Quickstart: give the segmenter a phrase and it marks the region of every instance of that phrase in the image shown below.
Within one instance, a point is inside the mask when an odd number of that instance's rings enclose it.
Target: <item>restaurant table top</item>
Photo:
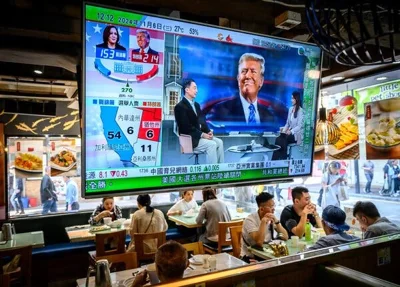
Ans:
[[[33,231],[35,232],[18,233],[14,235],[13,239],[6,242],[4,241],[0,241],[0,250],[3,249],[18,247],[28,246],[30,245],[34,248],[44,247],[44,236],[42,231]],[[0,237],[2,236],[1,234]]]
[[[194,214],[186,215],[175,215],[169,216],[169,220],[170,220],[178,224],[188,228],[195,228],[200,227],[203,225],[201,224],[197,224],[196,222],[196,218],[198,214],[199,213],[192,213]],[[238,212],[235,210],[229,210],[230,212],[231,217],[232,221],[241,220],[245,219],[251,213],[243,212]]]
[[[245,262],[233,256],[226,253],[218,253],[220,254],[213,255],[216,259],[216,271],[220,271],[243,266],[248,265]],[[118,272],[111,273],[111,277],[112,283],[119,287],[127,286],[131,286],[133,281],[133,277],[132,273],[143,270],[145,266],[141,268],[131,269]],[[202,264],[198,265],[195,265],[191,263],[189,268],[185,269],[184,278],[193,276],[206,274],[211,272],[209,268],[204,269]],[[77,280],[77,287],[84,287],[86,282],[86,278],[82,278]],[[89,278],[89,286],[93,287],[95,286],[94,281],[96,277],[93,276]]]
[[[95,232],[90,232],[91,225],[87,224],[88,225],[80,225],[68,227],[65,228],[67,234],[69,238],[70,242],[75,242],[86,241],[95,240],[96,234],[101,233],[109,233],[113,232],[118,231],[124,228],[123,224],[120,228],[112,228],[107,230]],[[129,228],[125,228],[127,231],[127,235],[129,232]]]
[[[268,245],[269,244],[264,244],[263,247],[263,251],[256,249],[253,248],[249,248],[250,252],[255,255],[263,259],[272,259],[277,258],[273,253],[268,251],[270,249]],[[284,243],[288,246],[289,255],[294,255],[299,253],[301,249],[297,246],[293,246],[292,244],[292,240],[290,239]],[[306,241],[303,236],[303,238],[298,242],[302,242],[306,243],[306,248],[308,248],[313,245],[313,241]]]
[[[308,241],[305,240],[305,237],[304,237],[298,241],[306,244],[305,250],[300,250],[302,249],[298,246],[293,246],[292,241],[292,239],[287,240],[285,243],[288,247],[289,255],[295,255],[302,252],[307,251],[308,248],[315,244],[312,240]],[[273,253],[269,251],[270,249],[268,245],[269,244],[264,244],[263,247],[263,251],[257,249],[251,248],[249,248],[249,251],[253,254],[261,258],[266,259],[272,259],[277,258]],[[321,237],[325,236],[322,229],[321,228],[316,230],[319,232]]]

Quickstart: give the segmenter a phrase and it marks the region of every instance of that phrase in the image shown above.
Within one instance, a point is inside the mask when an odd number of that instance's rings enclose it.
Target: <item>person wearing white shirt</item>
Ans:
[[[193,196],[193,190],[185,190],[183,193],[182,198],[177,202],[168,210],[167,214],[168,216],[175,215],[180,215],[188,213],[189,211],[193,212],[197,211],[198,207],[198,205]]]
[[[347,179],[339,173],[341,165],[338,161],[333,161],[329,164],[327,172],[323,176],[322,180],[322,184],[324,191],[321,206],[323,210],[329,205],[340,207],[339,191],[341,184],[347,184]]]
[[[193,194],[194,194],[193,190],[185,190],[183,193],[182,198],[177,202],[168,210],[167,215],[170,216],[174,215],[191,214],[195,215],[199,208],[197,203],[194,198]],[[187,228],[178,224],[177,223],[177,228],[180,233],[184,235],[189,241],[195,241],[197,232],[196,228]]]
[[[281,130],[280,136],[276,138],[275,143],[277,145],[281,148],[273,153],[272,160],[280,160],[287,159],[287,149],[288,145],[294,143],[298,145],[302,145],[304,130],[304,111],[301,105],[301,97],[299,92],[296,91],[292,93],[291,102],[292,105],[289,109],[287,121],[285,125]]]
[[[274,230],[281,235],[279,236],[284,240],[288,240],[288,234],[274,214],[275,208],[274,196],[266,192],[261,192],[256,198],[258,208],[257,212],[249,215],[244,221],[242,229],[241,252],[240,256],[243,261],[250,262],[250,259],[257,259],[252,253],[248,251],[248,247],[255,246],[262,248],[263,244],[275,239],[273,235]]]

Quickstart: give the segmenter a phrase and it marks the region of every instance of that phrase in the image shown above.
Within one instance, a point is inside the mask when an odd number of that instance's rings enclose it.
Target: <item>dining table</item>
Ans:
[[[308,248],[315,244],[317,240],[310,239],[312,240],[307,240],[303,236],[298,242],[298,244],[294,244],[292,238],[284,242],[287,246],[289,255],[293,255],[300,254],[308,250]],[[256,248],[248,247],[249,251],[253,254],[260,258],[268,260],[277,258],[270,247],[266,242],[262,248]],[[313,231],[313,233],[319,233],[318,238],[326,236],[322,228],[318,228]],[[360,233],[352,231],[348,233],[354,233],[355,236],[362,239],[362,234]]]
[[[30,232],[20,233],[14,234],[12,239],[7,241],[0,241],[0,250],[5,249],[19,247],[21,247],[30,245],[34,248],[44,247],[45,246],[44,237],[43,231],[32,231],[34,232]],[[2,235],[0,231],[0,238],[2,238]]]
[[[221,271],[229,269],[244,266],[249,264],[227,253],[218,253],[220,254],[210,255],[215,257],[216,261],[216,269],[212,271],[209,267],[205,267],[202,263],[198,264],[193,260],[189,258],[190,266],[185,270],[183,278],[186,278],[199,275],[202,275],[217,271]],[[116,272],[111,273],[111,279],[113,286],[120,287],[131,287],[135,275],[147,267],[142,265],[142,267],[134,269],[127,270]],[[78,287],[85,287],[86,282],[86,278],[81,278],[76,281]],[[89,287],[95,287],[95,277],[93,276],[89,278]],[[203,255],[195,255],[198,256],[205,256]]]
[[[93,241],[95,240],[97,234],[111,233],[122,229],[126,229],[128,235],[130,230],[129,226],[124,226],[124,224],[120,225],[122,226],[118,228],[109,228],[103,231],[91,232],[91,227],[95,227],[88,224],[84,225],[79,225],[67,227],[65,229],[66,232],[70,241],[70,242]]]
[[[198,215],[198,211],[193,213],[178,215],[172,215],[168,217],[169,219],[170,220],[174,222],[187,228],[196,228],[201,227],[204,225],[202,224],[198,224],[196,223],[196,219]],[[230,210],[229,210],[231,217],[231,221],[234,221],[243,220],[248,217],[251,213],[243,212],[239,212],[236,210],[232,209]]]

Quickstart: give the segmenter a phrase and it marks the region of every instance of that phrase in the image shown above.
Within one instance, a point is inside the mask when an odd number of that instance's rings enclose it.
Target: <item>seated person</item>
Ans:
[[[195,212],[198,208],[198,205],[193,196],[193,190],[185,190],[183,193],[182,198],[177,202],[168,210],[167,214],[168,216],[173,215],[181,215],[186,213],[191,210]]]
[[[168,216],[173,215],[180,215],[188,213],[193,213],[197,211],[198,211],[198,205],[196,201],[193,197],[193,190],[185,190],[182,195],[182,199],[181,199],[170,208],[167,213]],[[178,231],[183,235],[190,241],[194,241],[196,236],[197,232],[196,228],[187,228],[176,223]],[[192,238],[187,238],[190,237],[193,236]]]
[[[89,222],[92,225],[99,225],[104,224],[103,218],[107,217],[111,217],[113,221],[122,218],[122,214],[121,210],[118,206],[114,204],[114,200],[113,197],[104,197],[102,200],[102,204],[101,204],[95,208],[97,209],[95,209],[90,217]]]
[[[279,234],[281,234],[281,239],[287,240],[288,236],[287,231],[283,227],[278,219],[274,216],[275,208],[274,196],[265,192],[263,192],[256,196],[256,200],[258,208],[258,211],[249,215],[245,220],[242,228],[241,259],[246,262],[250,263],[250,259],[256,259],[252,253],[248,251],[248,247],[255,245],[262,248],[264,243],[268,242],[274,239],[274,229]]]
[[[215,246],[217,245],[218,239],[219,222],[227,222],[231,221],[231,217],[227,206],[222,200],[217,199],[216,192],[216,188],[205,188],[202,190],[203,196],[203,204],[201,205],[199,213],[196,219],[196,224],[203,224],[204,219],[205,221],[206,229],[205,233],[200,236],[199,240],[207,244]]]
[[[184,272],[189,265],[188,257],[186,249],[179,243],[174,241],[169,241],[164,244],[158,248],[155,257],[155,263],[157,275],[161,283],[167,283],[179,280],[183,278]],[[144,286],[147,282],[147,270],[145,269],[136,275],[135,279],[131,287],[139,287]]]
[[[295,143],[298,145],[302,144],[303,135],[304,131],[304,111],[301,106],[300,93],[296,91],[292,93],[291,101],[292,105],[289,109],[288,116],[286,124],[282,129],[279,137],[276,138],[275,144],[281,147],[281,148],[273,153],[272,160],[280,160],[287,159],[287,148],[288,144]]]
[[[130,229],[131,241],[128,248],[128,252],[135,251],[134,234],[137,233],[152,233],[166,231],[168,228],[168,226],[163,213],[159,210],[151,207],[151,200],[149,194],[139,195],[137,198],[137,202],[138,210],[133,214],[131,222]],[[150,239],[148,240],[144,240],[143,244],[143,248],[145,253],[150,253],[155,251],[157,247],[156,239]]]
[[[346,218],[346,213],[338,207],[332,205],[328,205],[323,211],[322,216],[322,225],[325,232],[326,236],[322,237],[312,246],[307,250],[314,250],[337,245],[348,243],[360,240],[358,237],[353,236],[346,233],[350,228],[345,222]]]
[[[307,188],[303,187],[296,187],[292,189],[292,193],[293,205],[289,205],[284,208],[281,214],[280,220],[282,225],[287,231],[289,235],[289,238],[294,235],[300,238],[304,237],[305,230],[305,226],[308,219],[311,224],[315,227],[321,228],[322,226],[321,220],[317,212],[315,205],[311,203],[311,197]]]
[[[388,234],[399,233],[400,231],[400,227],[395,224],[391,222],[385,217],[380,217],[380,214],[376,207],[372,202],[364,201],[358,201],[355,205],[353,211],[353,216],[356,218],[360,225],[361,230],[364,232],[364,238],[370,238]]]

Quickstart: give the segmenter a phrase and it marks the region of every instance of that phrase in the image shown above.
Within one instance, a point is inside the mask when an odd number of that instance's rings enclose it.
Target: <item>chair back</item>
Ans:
[[[242,226],[234,226],[229,228],[231,237],[232,246],[233,252],[233,256],[234,256],[238,258],[240,257],[241,249],[241,244],[242,230]]]
[[[160,246],[166,242],[166,231],[162,231],[164,232],[146,233],[134,233],[133,236],[135,248],[135,252],[137,253],[137,259],[139,262],[145,260],[154,260],[156,251]],[[156,248],[150,252],[145,252],[144,242],[145,243],[149,243],[151,242],[155,242]]]
[[[32,246],[23,246],[25,247],[12,248],[0,250],[0,261],[4,258],[13,258],[18,255],[20,255],[18,266],[16,270],[11,272],[6,275],[0,275],[2,276],[1,280],[4,282],[4,286],[7,286],[7,280],[9,285],[18,278],[21,280],[22,285],[17,286],[31,286],[31,280],[32,258]]]
[[[107,256],[116,254],[120,254],[125,252],[125,247],[126,231],[127,230],[123,229],[118,231],[106,233],[97,233],[96,236],[96,259],[97,261],[97,257]],[[105,249],[106,245],[110,245],[110,248]]]
[[[111,268],[109,269],[113,269],[114,266],[117,266],[124,265],[123,268],[116,270],[119,271],[133,269],[138,267],[137,253],[135,252],[126,252],[124,253],[111,255],[99,257],[96,258],[96,260],[107,259],[110,264],[111,264]]]
[[[232,243],[231,239],[227,239],[228,228],[238,226],[242,227],[243,223],[243,220],[239,221],[223,222],[219,222],[218,239],[218,253],[221,253],[222,251],[222,247],[226,246],[230,246],[233,244]]]
[[[190,135],[181,134],[180,136],[179,134],[179,141],[181,148],[181,152],[184,154],[191,154],[193,153],[192,138]]]
[[[188,254],[188,256],[189,258],[191,254],[192,255],[204,254],[204,252],[203,243],[201,242],[193,242],[195,243],[191,243],[183,244],[183,247],[187,250]]]

